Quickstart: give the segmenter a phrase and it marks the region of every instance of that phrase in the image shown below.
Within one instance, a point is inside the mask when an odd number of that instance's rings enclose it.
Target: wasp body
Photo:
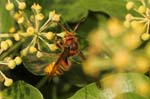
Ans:
[[[64,71],[68,71],[69,70],[71,66],[71,62],[68,59],[68,58],[73,56],[81,54],[79,55],[84,59],[85,59],[82,53],[80,52],[79,47],[78,41],[76,35],[75,36],[74,32],[70,32],[66,30],[67,29],[63,27],[66,33],[66,36],[65,34],[64,39],[58,40],[57,45],[62,51],[62,52],[59,57],[56,61],[57,62],[54,62],[48,65],[45,69],[45,73],[50,76],[57,76],[62,75]]]

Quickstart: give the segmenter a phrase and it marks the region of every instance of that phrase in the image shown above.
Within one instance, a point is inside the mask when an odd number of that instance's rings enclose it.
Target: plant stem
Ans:
[[[40,89],[46,82],[48,79],[48,78],[49,77],[45,76],[36,84],[36,88]]]

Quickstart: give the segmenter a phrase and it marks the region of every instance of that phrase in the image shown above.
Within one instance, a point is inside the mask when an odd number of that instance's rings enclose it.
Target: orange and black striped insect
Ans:
[[[50,64],[47,66],[46,67],[44,70],[46,74],[53,77],[56,76],[62,75],[64,71],[68,71],[69,70],[71,66],[71,62],[68,59],[68,58],[73,56],[78,55],[84,60],[85,60],[85,58],[81,51],[79,49],[79,45],[77,37],[75,34],[76,29],[78,28],[79,24],[76,25],[73,31],[74,32],[70,32],[60,23],[58,23],[64,30],[66,33],[64,37],[64,39],[59,39],[56,44],[57,44],[57,45],[61,50],[62,52],[59,57],[56,61],[57,62],[54,62]]]

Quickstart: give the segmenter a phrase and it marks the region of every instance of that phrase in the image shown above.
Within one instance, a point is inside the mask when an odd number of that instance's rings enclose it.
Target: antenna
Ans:
[[[73,30],[74,33],[78,28],[81,23],[85,21],[86,18],[85,17],[83,18],[78,22],[80,23],[77,23]]]
[[[60,25],[62,29],[63,27],[63,30],[67,32],[68,30],[63,26],[61,22],[57,22],[59,26]]]

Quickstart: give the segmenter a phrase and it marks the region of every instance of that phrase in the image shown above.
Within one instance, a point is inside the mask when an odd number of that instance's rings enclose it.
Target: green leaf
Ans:
[[[104,77],[100,82],[102,83],[100,83],[102,87],[105,91],[109,90],[109,93],[113,93],[110,95],[113,97],[118,95],[119,94],[128,92],[132,92],[137,94],[146,98],[150,98],[149,92],[150,88],[149,90],[150,86],[150,79],[146,76],[142,74],[134,73],[117,73],[119,74],[114,74]]]
[[[43,56],[39,58],[34,54],[31,54],[23,57],[22,60],[23,58],[23,63],[25,67],[27,70],[35,75],[45,75],[44,70],[44,69],[46,66],[54,61],[56,61],[58,55],[53,54],[49,54],[43,53]]]
[[[61,1],[63,0],[45,0],[41,2],[40,0],[36,0],[33,2],[37,2],[43,7],[43,11],[48,17],[49,12],[53,10],[57,10],[55,11],[59,14],[61,14],[61,15],[65,21],[70,22],[75,22],[80,20],[84,17],[87,17],[88,13],[88,12],[81,4],[80,0],[68,0],[70,1],[66,0]],[[29,2],[30,4],[34,4],[33,3],[32,1],[26,1]]]
[[[135,93],[127,92],[129,93],[124,93],[119,95],[112,99],[148,99],[146,98],[141,96]]]
[[[126,16],[127,11],[125,6],[126,2],[126,0],[82,0],[83,7],[84,7],[89,10],[91,11],[98,12],[102,12],[107,14],[112,17],[115,17],[120,19],[124,19],[125,14]]]
[[[117,73],[119,74],[115,74],[108,76],[104,77],[101,81],[100,85],[102,88],[98,89],[95,83],[93,83],[88,85],[79,90],[71,97],[68,99],[149,99],[150,97],[149,93],[150,83],[150,79],[148,77],[141,74],[135,73]],[[119,98],[122,96],[123,96],[123,98]],[[127,97],[129,98],[124,98]]]
[[[91,83],[93,84],[90,84],[86,86],[78,91],[70,98],[68,99],[104,99],[100,97],[101,93],[103,93],[102,90],[98,89],[95,83]]]
[[[50,9],[58,11],[58,13],[60,13],[65,21],[74,22],[81,20],[82,18],[87,16],[88,15],[88,11],[82,6],[80,0],[68,0],[70,1],[66,0],[62,0],[64,1],[60,0],[55,1],[57,0],[53,0],[53,4],[52,4],[48,7],[50,7]]]
[[[0,7],[1,5],[0,10],[0,32],[8,32],[8,30],[13,24],[13,20],[8,11],[6,10],[4,5],[6,4],[6,0],[1,0],[0,3]]]
[[[15,83],[11,86],[12,87],[7,88],[2,91],[2,99],[43,99],[43,97],[39,90],[34,87],[31,85],[23,81],[19,81]]]

